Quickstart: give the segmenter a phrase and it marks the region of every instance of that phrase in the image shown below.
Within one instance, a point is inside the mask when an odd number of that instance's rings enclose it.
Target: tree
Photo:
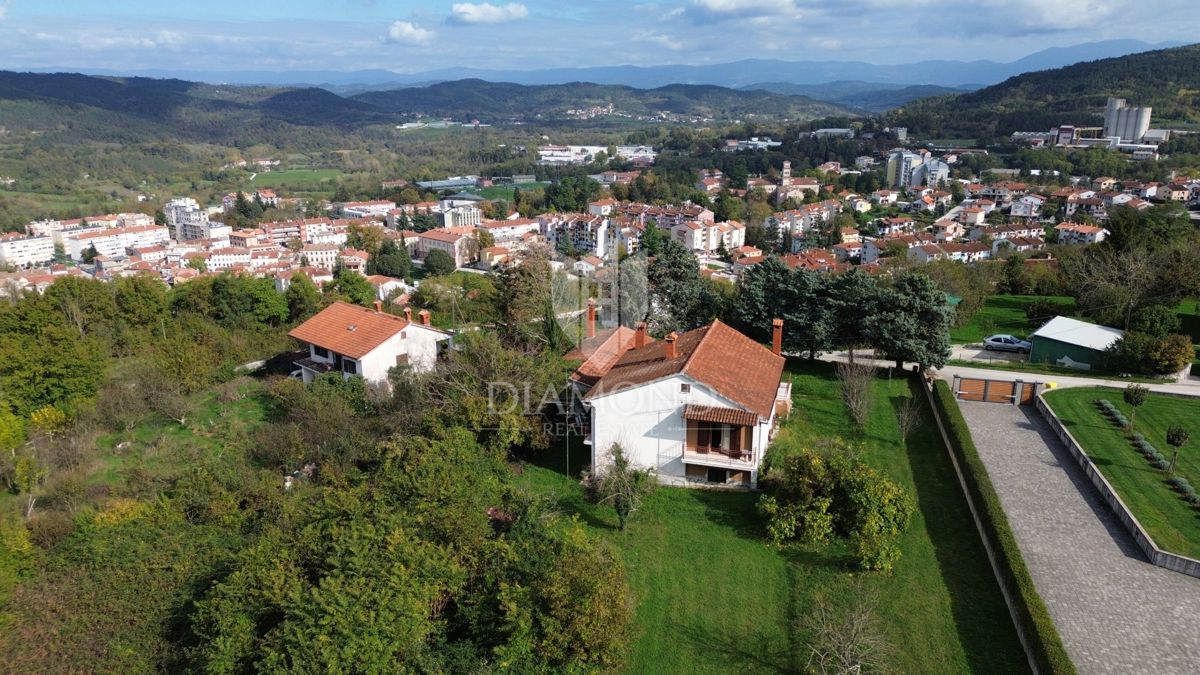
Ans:
[[[307,275],[298,272],[293,276],[285,294],[288,310],[289,321],[293,323],[306,319],[319,311],[321,303],[321,293],[314,282]]]
[[[645,496],[654,486],[653,480],[647,471],[635,468],[629,461],[620,445],[615,443],[608,450],[609,464],[599,476],[597,492],[600,503],[611,503],[616,512],[621,530],[625,530],[629,521],[639,508]]]
[[[477,240],[481,249],[493,247],[495,244],[495,239],[493,234],[489,230],[482,228],[475,229],[475,237]]]
[[[681,244],[668,238],[664,243],[659,254],[648,268],[647,277],[650,292],[649,321],[652,332],[662,335],[673,331],[682,332],[698,327],[710,321],[715,314],[716,302],[699,273],[699,265],[696,257]]]
[[[93,244],[81,252],[81,261],[87,264],[90,264],[100,255],[94,244]]]
[[[15,414],[6,402],[0,401],[0,453],[11,453],[15,455],[15,451],[25,440],[25,430],[23,420]]]
[[[1130,423],[1128,429],[1130,432],[1135,428],[1136,418],[1136,411],[1146,400],[1149,391],[1147,387],[1137,384],[1129,384],[1123,392],[1124,401],[1131,407]]]
[[[399,244],[392,240],[388,239],[383,241],[377,253],[371,256],[370,272],[396,278],[408,278],[412,276],[411,259],[407,246],[401,243]]]
[[[1029,290],[1029,283],[1024,256],[1018,253],[1008,256],[1003,269],[1003,279],[1001,283],[1001,289],[1003,293],[1018,295],[1026,295]]]
[[[428,276],[442,276],[451,274],[458,268],[453,258],[446,252],[440,249],[436,249],[429,252],[426,256],[424,262],[424,267]]]
[[[157,277],[139,274],[133,276],[117,278],[113,283],[116,306],[122,318],[132,325],[142,327],[150,326],[162,320],[167,309],[167,300],[166,287]]]
[[[22,453],[15,459],[13,471],[14,483],[18,491],[26,495],[25,515],[26,519],[31,518],[38,498],[37,492],[39,487],[43,484],[48,474],[48,468],[33,453]]]
[[[822,675],[862,675],[886,671],[882,660],[888,649],[888,644],[882,633],[875,615],[878,604],[877,596],[864,590],[861,582],[856,582],[848,600],[844,598],[834,604],[823,595],[818,597],[807,620],[809,656],[808,671]]]
[[[873,401],[873,391],[872,387],[875,374],[873,366],[863,362],[850,361],[839,362],[837,366],[841,397],[849,412],[853,421],[860,431],[865,430],[869,417]]]
[[[1173,450],[1171,463],[1168,469],[1169,473],[1173,474],[1176,468],[1179,451],[1190,439],[1190,433],[1186,428],[1176,425],[1172,425],[1167,429],[1166,436],[1166,440]]]
[[[922,368],[943,366],[950,353],[950,330],[953,319],[953,310],[947,301],[945,294],[925,275],[911,272],[900,275],[892,288],[877,292],[872,310],[864,311],[865,335],[879,353],[897,362],[897,367],[902,367],[904,362],[916,362]]]
[[[376,290],[362,274],[341,268],[337,273],[332,281],[326,283],[323,290],[327,298],[339,299],[363,306],[371,306],[376,298]]]

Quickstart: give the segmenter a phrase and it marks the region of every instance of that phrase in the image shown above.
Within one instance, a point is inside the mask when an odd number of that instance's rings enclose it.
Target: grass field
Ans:
[[[1151,536],[1160,547],[1195,558],[1200,558],[1200,510],[1189,506],[1168,483],[1166,473],[1155,468],[1131,445],[1125,433],[1103,416],[1093,402],[1099,398],[1108,399],[1129,417],[1130,407],[1123,402],[1121,389],[1103,388],[1070,388],[1046,393],[1046,400]],[[1155,395],[1151,394],[1137,412],[1134,428],[1169,460],[1171,447],[1165,442],[1165,429],[1172,424],[1181,424],[1191,431],[1192,441],[1180,450],[1178,473],[1195,485],[1200,485],[1200,400]]]
[[[247,180],[243,189],[250,190],[264,188],[284,188],[296,190],[309,188],[320,189],[333,189],[336,179],[344,174],[338,169],[291,169],[289,170],[258,173],[253,180]]]
[[[914,393],[907,380],[877,380],[871,421],[862,435],[852,433],[847,412],[838,397],[836,381],[828,367],[799,366],[791,374],[796,410],[777,440],[772,452],[783,452],[832,435],[855,436],[864,446],[864,459],[912,492],[919,507],[901,542],[903,556],[891,574],[860,574],[845,547],[800,547],[779,551],[765,544],[753,494],[667,488],[655,491],[625,532],[618,531],[612,509],[585,503],[580,487],[562,473],[562,455],[552,456],[541,466],[528,465],[521,480],[559,500],[561,508],[576,515],[623,552],[637,600],[637,634],[629,669],[633,673],[799,672],[807,660],[803,623],[818,595],[836,603],[846,601],[856,579],[879,596],[878,619],[890,645],[887,660],[892,671],[910,673],[1027,672],[1027,665],[942,444],[928,417],[905,444],[895,421],[895,406]],[[581,446],[572,449],[572,466],[588,461]]]
[[[1049,300],[1061,304],[1064,309],[1063,314],[1070,315],[1074,313],[1074,298],[1062,296],[1035,296],[995,295],[986,299],[984,306],[965,324],[951,330],[952,341],[959,343],[977,343],[987,336],[998,333],[1014,335],[1018,337],[1025,338],[1039,327],[1030,323],[1026,316],[1026,308],[1033,302],[1040,300]]]

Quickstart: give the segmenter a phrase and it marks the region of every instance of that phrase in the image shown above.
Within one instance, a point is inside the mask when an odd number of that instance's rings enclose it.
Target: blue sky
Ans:
[[[932,59],[1009,61],[1046,47],[1115,38],[1195,41],[1200,35],[1200,17],[1189,0],[913,0],[662,0],[656,2],[612,0],[538,0],[475,2],[413,2],[401,0],[0,0],[0,69],[50,68],[215,70],[348,70],[374,68],[413,72],[452,66],[529,69],[560,66],[726,62],[746,58],[801,60],[857,60],[878,63],[900,63]]]

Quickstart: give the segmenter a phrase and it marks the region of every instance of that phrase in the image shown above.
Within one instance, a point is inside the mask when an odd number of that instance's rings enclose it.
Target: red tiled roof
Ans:
[[[325,348],[351,358],[361,358],[410,325],[409,320],[344,302],[335,302],[290,332],[289,336],[301,341]]]
[[[785,360],[738,331],[718,320],[707,326],[681,334],[675,342],[677,357],[668,359],[666,343],[659,342],[624,352],[588,393],[586,398],[594,398],[627,388],[679,374],[685,374],[697,381],[713,388],[718,394],[764,418],[770,418]]]

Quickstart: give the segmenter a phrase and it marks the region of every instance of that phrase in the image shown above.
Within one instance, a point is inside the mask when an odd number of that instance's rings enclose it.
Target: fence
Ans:
[[[955,375],[952,387],[955,397],[961,400],[1027,405],[1033,403],[1035,397],[1039,390],[1040,383],[1017,380],[1001,380],[977,378],[966,378]]]

